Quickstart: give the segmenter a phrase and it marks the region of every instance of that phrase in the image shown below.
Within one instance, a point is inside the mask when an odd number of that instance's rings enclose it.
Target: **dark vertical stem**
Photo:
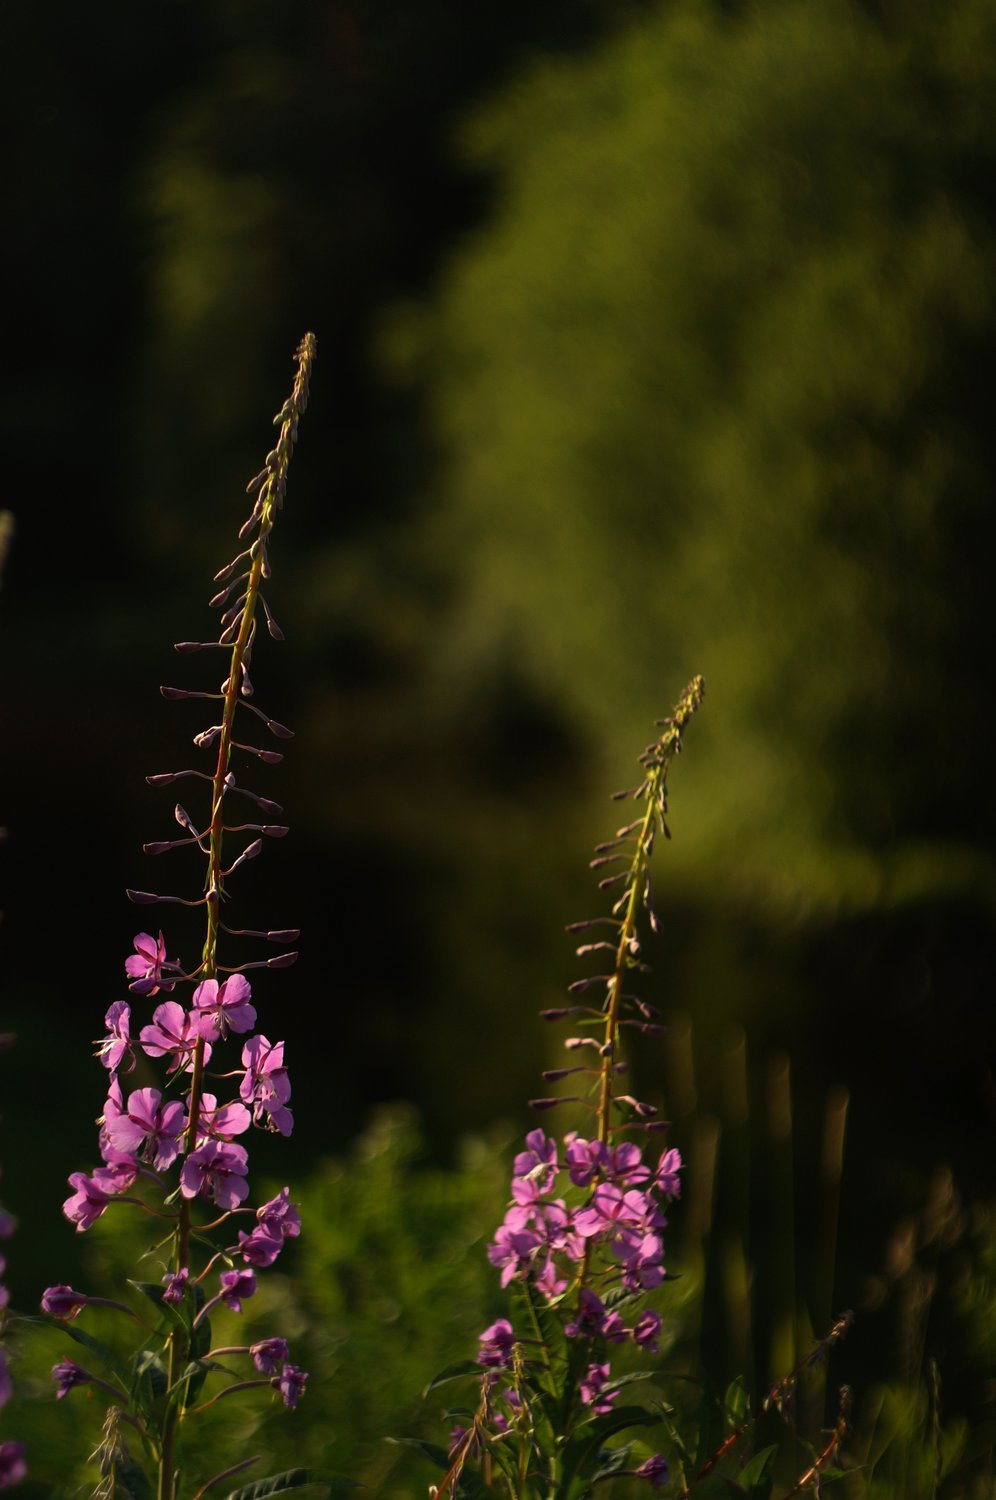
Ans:
[[[797,1295],[795,1261],[795,1224],[793,1178],[793,1133],[790,1062],[787,1055],[780,1053],[770,1059],[768,1069],[768,1122],[770,1138],[769,1154],[772,1192],[771,1243],[769,1252],[773,1294],[771,1338],[769,1354],[771,1378],[777,1378],[779,1372],[795,1366],[797,1345]]]

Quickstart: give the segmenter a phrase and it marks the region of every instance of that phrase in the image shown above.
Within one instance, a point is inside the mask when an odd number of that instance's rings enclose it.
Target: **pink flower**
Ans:
[[[162,1278],[165,1284],[162,1296],[163,1302],[174,1307],[180,1306],[186,1294],[189,1277],[189,1268],[181,1267],[175,1274],[168,1274]]]
[[[207,979],[197,986],[193,996],[194,1026],[198,1035],[211,1042],[232,1032],[243,1033],[251,1030],[256,1021],[256,1010],[250,1003],[251,987],[242,974],[232,974],[221,984],[215,979]]]
[[[647,1310],[642,1313],[632,1330],[633,1339],[638,1345],[650,1353],[656,1355],[659,1351],[657,1342],[661,1327],[661,1318],[655,1311]]]
[[[518,1182],[526,1181],[541,1196],[552,1191],[558,1171],[557,1144],[553,1138],[546,1137],[542,1129],[537,1128],[529,1132],[525,1139],[527,1150],[518,1154],[514,1161],[512,1192],[517,1201],[523,1202],[516,1190]]]
[[[551,1250],[563,1253],[572,1261],[580,1261],[584,1252],[583,1240],[577,1232],[574,1220],[563,1199],[556,1199],[544,1206],[536,1213],[534,1221],[538,1232],[542,1234]]]
[[[570,1338],[604,1336],[609,1342],[621,1342],[626,1336],[627,1332],[618,1313],[607,1311],[600,1298],[587,1287],[580,1290],[578,1312],[575,1320],[564,1327],[565,1335]]]
[[[247,1154],[243,1147],[224,1142],[209,1140],[188,1155],[182,1167],[180,1185],[183,1196],[189,1199],[199,1194],[212,1198],[219,1207],[226,1211],[231,1211],[244,1201],[249,1191],[246,1175],[248,1165]]]
[[[0,1443],[0,1490],[12,1487],[26,1477],[27,1467],[24,1456],[26,1446],[20,1441],[8,1440]]]
[[[167,991],[173,988],[172,983],[162,982],[163,967],[172,967],[167,963],[163,935],[161,930],[157,939],[146,933],[139,933],[134,940],[135,954],[125,959],[125,969],[132,981],[129,987],[134,993],[145,996],[154,994],[159,990]]]
[[[595,1190],[591,1204],[577,1213],[575,1217],[575,1229],[582,1237],[588,1238],[608,1233],[619,1227],[639,1224],[646,1214],[647,1204],[645,1195],[635,1190],[624,1192],[613,1184],[601,1183]]]
[[[102,1145],[101,1150],[106,1165],[93,1171],[91,1179],[99,1189],[110,1197],[118,1196],[128,1191],[138,1174],[138,1162],[128,1154],[116,1151],[108,1145]]]
[[[605,1150],[602,1168],[604,1175],[607,1180],[631,1187],[647,1182],[650,1177],[650,1169],[643,1164],[641,1149],[633,1143],[623,1142]]]
[[[657,1190],[669,1199],[677,1198],[680,1194],[680,1181],[677,1175],[683,1165],[680,1153],[676,1148],[671,1148],[662,1154],[656,1171],[654,1175],[654,1184]]]
[[[273,1264],[283,1247],[284,1239],[281,1234],[273,1235],[263,1226],[259,1224],[250,1234],[240,1231],[238,1237],[239,1242],[238,1249],[247,1263],[261,1269],[266,1268]]]
[[[70,1173],[69,1185],[75,1189],[74,1194],[63,1203],[63,1214],[72,1222],[76,1224],[77,1232],[81,1232],[89,1228],[104,1213],[111,1196],[92,1179],[81,1172]]]
[[[309,1375],[292,1364],[285,1364],[279,1376],[272,1379],[270,1383],[275,1389],[279,1390],[286,1406],[292,1409],[296,1406],[298,1400],[303,1393]]]
[[[209,1139],[229,1140],[245,1132],[251,1124],[251,1116],[249,1111],[243,1104],[235,1101],[219,1107],[215,1096],[205,1092],[201,1099],[201,1105],[198,1117],[198,1145]]]
[[[560,1296],[566,1289],[568,1284],[565,1278],[558,1277],[555,1263],[552,1255],[548,1256],[541,1272],[535,1278],[535,1286],[549,1302]]]
[[[42,1310],[51,1316],[61,1320],[70,1321],[74,1319],[88,1302],[88,1297],[63,1284],[59,1284],[46,1289],[42,1295],[41,1304]]]
[[[242,1301],[248,1299],[254,1295],[257,1289],[255,1274],[251,1271],[233,1271],[221,1272],[220,1281],[221,1288],[220,1297],[232,1311],[238,1313],[242,1312]]]
[[[104,1066],[114,1074],[125,1057],[133,1067],[134,1059],[130,1034],[130,1007],[127,1002],[117,1001],[110,1006],[105,1016],[105,1024],[108,1029],[107,1035],[97,1043],[97,1056]]]
[[[477,1362],[486,1368],[503,1368],[510,1364],[515,1340],[512,1325],[507,1319],[499,1319],[480,1335]]]
[[[105,1130],[108,1141],[113,1148],[127,1154],[139,1154],[150,1160],[157,1170],[166,1170],[180,1153],[179,1138],[186,1126],[187,1118],[184,1106],[178,1101],[163,1103],[160,1091],[153,1088],[144,1088],[131,1093],[125,1111],[105,1123]]]
[[[140,1039],[143,1050],[150,1056],[169,1056],[171,1060],[168,1071],[173,1072],[183,1064],[189,1072],[192,1067],[192,1055],[198,1038],[196,1013],[187,1013],[177,1002],[169,1001],[158,1006],[154,1012],[152,1024],[143,1027],[140,1033]],[[210,1057],[210,1046],[205,1044],[204,1057],[207,1062]]]
[[[601,1415],[609,1411],[616,1398],[617,1392],[602,1393],[610,1375],[610,1365],[606,1363],[590,1363],[586,1374],[580,1383],[579,1389],[582,1403],[591,1406],[595,1413]]]
[[[286,1340],[279,1337],[272,1337],[250,1345],[249,1351],[256,1368],[261,1374],[272,1375],[277,1373],[288,1360],[289,1348]]]
[[[572,1133],[565,1138],[567,1143],[566,1158],[571,1182],[580,1188],[589,1185],[600,1171],[605,1157],[605,1148],[599,1140],[589,1141],[580,1137],[576,1133]]]
[[[285,1136],[290,1136],[293,1124],[292,1112],[286,1107],[291,1095],[291,1087],[284,1061],[284,1042],[270,1043],[266,1037],[260,1034],[249,1039],[243,1047],[242,1062],[246,1072],[240,1084],[240,1098],[252,1108],[254,1121],[258,1125],[265,1123]]]
[[[663,1455],[653,1454],[633,1471],[634,1476],[646,1479],[655,1488],[660,1488],[668,1483],[670,1476],[669,1466]]]
[[[487,1255],[492,1264],[502,1268],[501,1285],[506,1287],[510,1281],[524,1273],[533,1254],[542,1243],[540,1236],[528,1228],[529,1210],[522,1208],[510,1208],[507,1212],[503,1223],[496,1231],[494,1240],[487,1248]]]
[[[90,1374],[75,1362],[70,1360],[57,1362],[52,1369],[52,1377],[57,1382],[56,1399],[63,1399],[71,1389],[78,1385],[89,1382],[92,1378]]]
[[[285,1185],[277,1195],[257,1210],[257,1219],[260,1226],[271,1236],[295,1237],[301,1234],[301,1221],[297,1206],[289,1202],[289,1188]]]

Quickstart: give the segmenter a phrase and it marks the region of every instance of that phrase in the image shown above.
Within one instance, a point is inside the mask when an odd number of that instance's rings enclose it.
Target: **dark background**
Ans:
[[[921,1212],[943,1167],[970,1203],[990,1195],[994,1111],[991,583],[996,294],[992,98],[996,24],[982,3],[748,7],[587,4],[166,3],[32,6],[5,5],[4,498],[17,527],[2,586],[4,1026],[19,1036],[4,1065],[5,1194],[25,1223],[14,1292],[67,1276],[62,1181],[89,1161],[80,1128],[99,1109],[101,1076],[87,1056],[146,910],[128,908],[124,885],[196,892],[195,856],[142,860],[141,840],[170,837],[172,794],[147,788],[144,775],[193,763],[197,705],[164,703],[158,683],[213,687],[208,658],[176,658],[171,641],[207,635],[210,576],[227,559],[305,328],[318,332],[319,362],[273,550],[272,604],[288,642],[261,644],[254,673],[259,701],[298,731],[284,764],[250,783],[285,804],[293,834],[246,871],[236,891],[243,925],[303,926],[300,964],[256,985],[263,1030],[286,1037],[296,1085],[298,1168],[344,1146],[380,1101],[413,1098],[437,1159],[498,1117],[518,1125],[554,1045],[534,1017],[577,972],[562,924],[593,910],[587,851],[615,825],[603,793],[626,782],[651,725],[699,670],[709,695],[672,782],[674,840],[657,862],[664,929],[647,993],[692,1030],[698,1077],[682,1118],[667,1040],[643,1050],[637,1080],[666,1099],[679,1133],[728,1107],[723,1058],[741,1026],[748,1037],[756,1192],[764,1199],[772,1059],[791,1055],[796,1105],[795,1208],[800,1265],[813,1254],[827,1091],[851,1092],[835,1306],[866,1299],[897,1222]],[[196,954],[199,932],[162,907],[171,953]],[[762,1201],[751,1250],[765,1302],[765,1233]]]

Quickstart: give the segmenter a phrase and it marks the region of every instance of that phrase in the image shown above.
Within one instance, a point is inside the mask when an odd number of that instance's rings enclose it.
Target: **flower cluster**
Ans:
[[[175,1495],[178,1431],[210,1373],[210,1315],[219,1305],[238,1315],[257,1289],[257,1273],[271,1267],[302,1226],[287,1187],[257,1209],[250,1206],[248,1135],[253,1129],[292,1134],[291,1090],[282,1040],[273,1041],[256,1029],[258,1017],[247,969],[282,969],[297,960],[294,950],[263,960],[223,966],[218,953],[221,934],[284,945],[296,941],[297,930],[237,930],[221,920],[231,875],[288,828],[274,821],[246,823],[229,810],[232,798],[248,797],[268,820],[280,814],[279,804],[237,783],[232,761],[245,754],[268,765],[281,761],[281,753],[245,742],[244,722],[249,714],[279,740],[293,733],[254,704],[250,673],[258,605],[274,638],[283,638],[260,589],[271,575],[268,540],[285,494],[287,470],[308,392],[316,341],[308,334],[298,348],[295,388],[275,418],[279,439],[248,488],[255,499],[239,539],[253,539],[215,578],[223,585],[210,603],[222,612],[216,640],[177,643],[181,654],[218,648],[227,656],[227,675],[216,693],[163,687],[165,698],[215,700],[221,721],[194,735],[194,744],[214,757],[213,772],[194,768],[149,776],[154,787],[190,777],[209,786],[207,813],[199,822],[179,803],[173,813],[185,836],[143,846],[150,856],[193,844],[207,859],[202,896],[194,900],[129,890],[136,904],[171,903],[204,908],[206,931],[200,962],[188,967],[174,957],[163,933],[139,932],[124,967],[131,997],[110,1004],[95,1052],[109,1079],[98,1135],[99,1167],[71,1174],[64,1213],[78,1231],[86,1231],[114,1204],[134,1204],[169,1225],[161,1286],[135,1283],[162,1311],[159,1330],[136,1356],[136,1372],[155,1368],[173,1397],[166,1405],[137,1409],[143,1385],[136,1383],[131,1395],[72,1361],[61,1361],[53,1370],[59,1398],[81,1382],[102,1386],[114,1397],[158,1463],[160,1497]],[[246,1354],[260,1378],[236,1383],[271,1387],[292,1408],[308,1380],[281,1337],[232,1348],[225,1352]],[[94,1298],[62,1285],[45,1290],[43,1311],[66,1322],[99,1301],[130,1314],[126,1304]],[[111,1466],[122,1447],[115,1421],[101,1462]],[[235,858],[222,852],[230,835],[250,836]]]
[[[82,1232],[101,1217],[113,1200],[140,1201],[127,1195],[143,1180],[154,1185],[160,1200],[168,1200],[177,1186],[182,1200],[213,1204],[225,1217],[254,1211],[243,1206],[249,1194],[247,1149],[236,1141],[253,1127],[292,1133],[291,1084],[283,1059],[284,1044],[255,1033],[243,1042],[234,1097],[223,1103],[203,1088],[196,1099],[190,1076],[199,1040],[204,1065],[211,1060],[212,1048],[229,1036],[241,1037],[256,1023],[250,984],[243,974],[232,974],[225,981],[204,980],[195,987],[189,1011],[173,999],[159,1004],[133,1040],[130,1004],[117,1000],[106,1013],[107,1034],[97,1043],[97,1054],[109,1073],[109,1088],[100,1122],[98,1146],[103,1164],[91,1173],[75,1172],[68,1179],[73,1192],[63,1205],[66,1217]],[[233,1243],[222,1250],[224,1260],[259,1269],[273,1265],[288,1238],[300,1234],[300,1219],[286,1189],[256,1211],[252,1230],[239,1229]],[[135,939],[135,954],[125,962],[145,996],[156,994],[166,962],[164,941],[140,932]],[[181,1097],[170,1099],[156,1087],[123,1088],[120,1073],[135,1068],[136,1052],[167,1061],[167,1086],[179,1090]],[[206,1306],[222,1301],[236,1312],[256,1288],[252,1272],[222,1271],[219,1290]],[[74,1316],[89,1299],[84,1298],[67,1314],[66,1287],[46,1291],[43,1309],[56,1317]],[[187,1291],[188,1266],[166,1276],[168,1301],[176,1307]],[[239,1276],[240,1297],[230,1295],[231,1276]]]
[[[528,1282],[550,1306],[564,1311],[563,1334],[584,1350],[576,1392],[581,1407],[597,1417],[611,1411],[620,1391],[613,1381],[608,1346],[630,1342],[645,1353],[657,1354],[661,1322],[658,1312],[646,1308],[631,1316],[641,1294],[665,1280],[663,1233],[668,1225],[663,1206],[680,1195],[681,1158],[676,1148],[665,1149],[654,1167],[644,1162],[641,1148],[626,1141],[613,1146],[569,1131],[561,1142],[534,1128],[514,1162],[510,1205],[487,1250],[489,1261],[501,1270],[501,1284]],[[500,1319],[481,1334],[477,1361],[488,1374],[491,1435],[500,1436],[508,1430],[508,1420],[496,1402],[515,1405],[521,1400],[515,1388],[500,1386],[497,1373],[511,1371],[519,1345],[510,1320]],[[633,1471],[657,1485],[666,1482],[668,1466],[659,1455]]]
[[[262,1033],[250,1036],[242,1045],[237,1096],[220,1106],[216,1096],[202,1089],[196,1102],[190,1078],[199,1041],[204,1066],[211,1060],[213,1046],[230,1034],[243,1036],[256,1022],[249,981],[237,972],[220,983],[212,978],[195,986],[189,1011],[173,999],[159,1004],[133,1039],[130,1004],[114,1001],[106,1015],[107,1034],[97,1042],[97,1055],[109,1072],[109,1088],[100,1122],[99,1149],[103,1164],[90,1174],[75,1172],[68,1179],[74,1191],[64,1204],[65,1216],[82,1232],[103,1214],[111,1200],[128,1192],[142,1175],[164,1186],[164,1174],[182,1157],[178,1188],[185,1199],[208,1198],[226,1214],[235,1211],[249,1195],[247,1149],[234,1142],[253,1126],[292,1133],[291,1086],[283,1060],[284,1042],[271,1043]],[[166,1059],[169,1082],[176,1088],[178,1077],[189,1077],[179,1099],[167,1100],[159,1088],[142,1087],[125,1094],[119,1074],[134,1069],[136,1050],[153,1059]],[[156,941],[143,932],[135,937],[136,956],[156,950]],[[264,1263],[272,1265],[283,1239]],[[134,973],[135,957],[126,960],[126,971]],[[157,950],[165,950],[161,933]],[[141,993],[155,994],[155,985]],[[140,983],[151,981],[152,970]]]
[[[601,1285],[617,1284],[633,1293],[659,1285],[665,1277],[663,1235],[668,1223],[661,1204],[678,1196],[681,1161],[677,1149],[665,1150],[654,1169],[644,1163],[641,1149],[631,1142],[611,1146],[570,1133],[564,1137],[562,1162],[557,1141],[538,1129],[531,1131],[514,1163],[510,1206],[488,1250],[489,1260],[502,1271],[501,1284],[529,1277],[549,1302],[562,1296],[584,1261],[590,1279],[594,1265],[593,1252],[604,1259]],[[593,1304],[602,1305],[594,1292],[585,1287],[581,1295],[589,1300],[579,1311],[577,1324],[567,1326],[568,1337],[591,1331],[617,1342],[629,1334],[616,1314],[604,1315],[593,1324]],[[580,1203],[570,1206],[562,1193],[571,1189],[588,1190]]]

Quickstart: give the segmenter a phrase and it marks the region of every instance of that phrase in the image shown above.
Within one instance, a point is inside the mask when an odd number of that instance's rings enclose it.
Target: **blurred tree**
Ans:
[[[460,593],[439,661],[461,683],[488,676],[509,655],[537,694],[580,724],[616,766],[661,701],[662,687],[701,669],[712,699],[676,818],[696,828],[667,866],[769,911],[902,900],[918,892],[993,891],[994,806],[988,764],[995,705],[988,683],[988,576],[996,453],[989,395],[996,343],[996,121],[988,104],[996,81],[996,13],[983,1],[807,4],[774,0],[750,7],[662,4],[590,55],[538,62],[473,117],[463,137],[470,162],[496,180],[496,208],[487,226],[466,236],[432,310],[399,315],[387,339],[387,357],[428,388],[442,454],[432,526]]]

